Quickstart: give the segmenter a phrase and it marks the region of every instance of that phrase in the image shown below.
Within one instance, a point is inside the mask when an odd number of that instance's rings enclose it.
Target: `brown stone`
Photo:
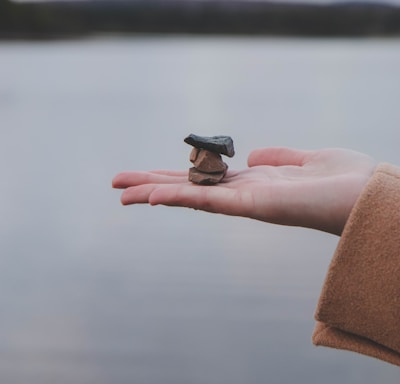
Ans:
[[[197,148],[194,147],[191,152],[190,155],[190,160],[193,164],[197,158],[198,154],[199,154],[200,150],[201,149]]]
[[[209,173],[216,173],[225,172],[228,166],[223,162],[220,154],[216,153],[206,150],[199,150],[196,155],[194,161],[191,160],[193,164],[196,169],[202,172]],[[191,158],[192,160],[192,153]]]
[[[202,172],[197,169],[193,167],[189,169],[189,181],[190,181],[197,184],[204,185],[213,185],[219,183],[224,177],[226,172],[212,173],[208,173]]]

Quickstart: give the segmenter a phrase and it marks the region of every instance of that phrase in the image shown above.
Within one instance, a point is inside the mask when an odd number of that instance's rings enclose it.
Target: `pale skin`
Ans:
[[[377,164],[372,158],[364,154],[344,149],[328,149],[309,151],[278,147],[253,150],[248,156],[248,167],[242,170],[229,170],[222,182],[212,186],[204,186],[196,185],[188,181],[188,171],[174,171],[162,170],[145,172],[141,171],[130,171],[121,173],[115,176],[112,184],[114,188],[124,189],[120,199],[123,205],[143,203],[154,205],[179,206],[228,215],[246,217],[277,224],[307,227],[338,235],[342,233],[344,226],[356,201],[375,169]]]

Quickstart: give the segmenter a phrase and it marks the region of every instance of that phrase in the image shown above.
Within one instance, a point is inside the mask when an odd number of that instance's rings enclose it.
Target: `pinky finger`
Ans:
[[[220,213],[230,215],[240,216],[244,214],[247,206],[248,200],[245,196],[240,197],[237,191],[232,189],[216,186],[199,186],[188,184],[182,185],[162,185],[153,190],[149,198],[150,205],[158,205],[177,206],[191,208],[214,213]]]
[[[149,202],[149,197],[153,191],[157,186],[156,184],[142,184],[144,185],[135,186],[125,189],[121,196],[121,202],[123,205],[138,204],[145,204]]]

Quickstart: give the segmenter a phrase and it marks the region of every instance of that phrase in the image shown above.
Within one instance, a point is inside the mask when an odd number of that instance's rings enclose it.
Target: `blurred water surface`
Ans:
[[[311,346],[313,314],[323,280],[338,239],[328,234],[176,208],[140,206],[122,207],[119,203],[119,191],[111,190],[111,179],[117,172],[128,169],[188,168],[189,147],[182,140],[190,132],[206,135],[229,134],[235,139],[236,156],[228,161],[231,168],[245,167],[247,154],[255,147],[279,145],[310,149],[338,146],[366,152],[380,160],[400,163],[398,148],[400,140],[400,40],[323,40],[254,38],[144,37],[130,38],[103,38],[56,42],[0,42],[0,159],[1,187],[0,216],[0,379],[2,383],[113,383],[170,384],[349,383],[398,383],[398,369],[385,363],[350,353]]]

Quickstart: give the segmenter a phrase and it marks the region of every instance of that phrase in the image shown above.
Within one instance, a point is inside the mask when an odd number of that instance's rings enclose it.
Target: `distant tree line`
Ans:
[[[231,0],[223,1],[189,2],[185,1],[147,0],[130,1],[126,0],[90,0],[82,2],[13,3],[7,0],[0,0],[0,38],[59,38],[100,33],[180,33],[203,34],[254,34],[314,36],[385,36],[400,35],[400,7],[370,3],[342,3],[338,5],[303,5],[296,3],[243,2]]]

